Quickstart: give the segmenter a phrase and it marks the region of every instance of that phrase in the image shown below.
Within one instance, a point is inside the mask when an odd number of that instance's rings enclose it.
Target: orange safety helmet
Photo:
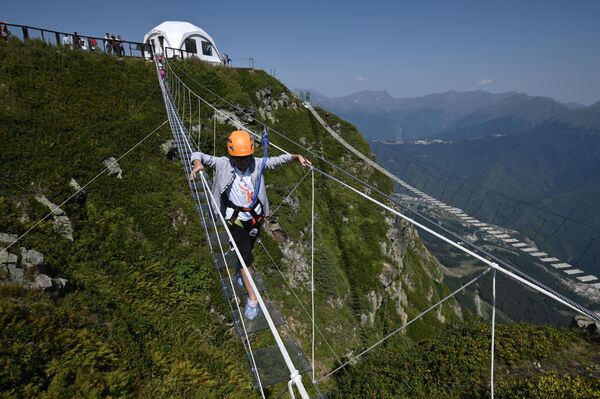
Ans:
[[[228,154],[231,156],[246,156],[254,154],[254,144],[252,139],[247,131],[240,130],[238,131],[233,131],[228,138],[227,145]]]

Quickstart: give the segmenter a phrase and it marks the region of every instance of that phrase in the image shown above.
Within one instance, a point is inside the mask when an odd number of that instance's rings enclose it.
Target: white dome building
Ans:
[[[176,21],[165,21],[148,32],[144,37],[144,43],[150,44],[155,54],[161,54],[169,58],[175,57],[180,58],[196,57],[204,61],[215,63],[222,63],[222,57],[217,48],[212,38],[202,29],[188,22]]]

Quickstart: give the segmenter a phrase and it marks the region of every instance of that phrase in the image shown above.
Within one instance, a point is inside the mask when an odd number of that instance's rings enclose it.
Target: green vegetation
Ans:
[[[349,375],[340,374],[337,393],[333,397],[359,398],[489,398],[490,348],[491,329],[489,325],[468,321],[447,331],[440,339],[422,342],[409,348],[392,343],[367,357],[349,370]],[[496,330],[495,371],[495,390],[497,398],[600,398],[599,342],[590,341],[583,333],[546,327],[533,327],[522,324],[498,325]]]
[[[167,125],[145,138],[166,119],[153,64],[137,59],[121,59],[49,47],[42,43],[13,41],[0,47],[0,165],[0,232],[21,235],[48,213],[33,197],[42,193],[57,205],[73,193],[68,184],[72,177],[83,185],[104,169],[103,159],[119,156],[144,139],[136,149],[119,161],[124,178],[103,175],[86,188],[87,200],[68,202],[63,208],[74,226],[73,243],[54,233],[50,219],[43,222],[16,245],[43,252],[49,276],[68,278],[69,287],[64,293],[29,291],[14,285],[0,284],[0,397],[146,397],[249,398],[258,396],[246,364],[243,346],[229,325],[229,306],[223,298],[179,162],[168,161],[159,146],[172,137]],[[401,225],[397,246],[403,248],[400,261],[382,251],[390,227],[380,210],[317,174],[315,277],[317,322],[324,336],[318,336],[316,356],[318,376],[330,371],[338,361],[328,347],[328,342],[342,361],[384,335],[448,293],[436,264],[412,229]],[[275,216],[281,230],[262,233],[262,241],[305,307],[310,301],[308,273],[310,226],[310,175]],[[271,88],[274,99],[289,91],[263,71],[247,71],[179,61],[172,64],[194,90],[223,109],[232,110],[203,87],[233,103],[258,109],[257,89]],[[281,132],[369,182],[384,192],[392,191],[392,183],[353,158],[299,105],[296,110],[278,108],[270,139],[292,152],[303,153],[276,132]],[[311,342],[309,319],[267,254],[258,245],[255,251],[257,269],[263,273],[271,297],[282,310],[292,337],[307,351]],[[448,301],[439,312],[414,323],[403,336],[391,341],[381,357],[401,358],[421,346],[424,360],[443,330],[442,318],[448,324],[459,321],[454,302]],[[306,172],[296,165],[267,172],[269,195],[273,211]],[[204,151],[213,152],[212,114],[203,106],[201,144]],[[400,303],[379,280],[384,263],[395,273],[390,279],[407,303]],[[344,137],[364,152],[367,148],[354,128],[341,120]],[[230,125],[216,123],[216,149],[222,155]],[[535,392],[553,381],[533,381],[514,387],[514,392]],[[257,339],[255,349],[272,343],[267,333]],[[359,365],[351,373],[360,385]],[[336,380],[325,383],[323,389],[335,389]],[[331,171],[325,163],[312,159],[318,167]],[[518,355],[514,367],[523,359]],[[576,376],[571,381],[583,384]]]

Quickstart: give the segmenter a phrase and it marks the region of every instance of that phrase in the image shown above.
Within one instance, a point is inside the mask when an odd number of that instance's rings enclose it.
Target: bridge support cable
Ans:
[[[241,263],[243,272],[244,272],[255,294],[262,311],[284,359],[290,372],[290,379],[288,386],[293,396],[292,384],[295,385],[303,399],[309,399],[308,393],[303,385],[301,376],[294,365],[280,336],[265,304],[262,297],[242,256],[221,213],[217,213],[229,237],[230,243],[238,257],[238,261]],[[219,209],[219,206],[209,189],[208,184],[205,177],[204,172],[199,172],[205,189],[207,191],[215,209]]]
[[[303,399],[309,399],[307,391],[303,385],[300,373],[293,363],[289,354],[283,342],[271,317],[268,309],[256,284],[248,268],[243,259],[224,218],[219,212],[214,212],[213,216],[217,215],[227,235],[229,242],[233,249],[251,286],[255,293],[260,307],[283,358],[289,370],[290,376],[288,387],[292,396],[294,395],[293,387],[296,388]],[[184,142],[185,146],[177,148],[186,148],[190,152],[183,151],[182,158],[185,172],[189,174],[190,170],[187,160],[191,154],[192,148],[189,143],[183,122],[180,118],[171,102],[164,82],[161,81],[165,103],[168,112],[170,116],[171,127],[177,141],[181,144]],[[219,209],[219,205],[213,196],[206,178],[204,172],[200,171],[200,176],[203,188],[209,200],[210,205],[208,208],[212,214],[212,208]],[[260,381],[260,376],[255,362],[254,367],[258,378]],[[234,294],[233,280],[230,275],[230,281]],[[249,344],[249,339],[246,331],[246,338]],[[261,386],[261,393],[264,398],[264,393]],[[241,312],[240,314],[243,324],[243,317]],[[216,238],[220,240],[218,233]]]
[[[303,175],[303,176],[282,200],[275,210],[270,215],[271,219],[283,205],[286,199],[292,195],[308,175],[312,174],[311,193],[311,251],[311,294],[313,307],[312,308],[312,315],[308,311],[298,296],[290,283],[260,238],[257,242],[261,245],[263,250],[279,273],[287,286],[305,313],[310,318],[313,328],[313,371],[315,370],[314,363],[314,340],[315,334],[314,330],[316,329],[323,340],[328,347],[338,363],[341,363],[341,361],[324,335],[316,323],[316,320],[314,306],[314,222],[315,218],[314,207],[314,168],[312,168]],[[313,381],[315,380],[314,373],[313,374]]]
[[[595,321],[600,321],[599,315],[567,298],[492,254],[487,250],[467,242],[466,244],[475,250],[470,250],[461,245],[457,248],[480,260],[485,259],[486,264],[494,264],[501,268],[503,273],[539,292],[550,297],[581,314]],[[275,129],[270,128],[270,131],[276,134],[283,139],[300,148],[330,166],[334,169],[356,181],[360,184],[379,194],[389,201],[426,221],[459,241],[464,242],[464,238],[444,227],[439,225],[429,218],[410,208],[404,206],[392,197],[343,169],[337,165],[291,139]],[[374,168],[414,193],[414,188],[362,154],[347,143],[349,149]],[[454,246],[457,247],[456,243],[450,240],[408,217],[384,205],[378,201],[374,201],[380,206],[384,206],[387,210],[392,211],[416,226],[422,228],[435,235]],[[206,100],[196,94],[203,102],[228,119],[237,127],[245,129],[256,137],[261,137],[230,116],[219,110]],[[372,202],[373,199],[331,175],[315,167],[315,170],[324,176],[329,177],[352,189]],[[332,130],[313,109],[313,115],[331,134]],[[190,90],[188,86],[182,82],[180,77],[173,71],[173,75],[182,85]],[[234,106],[210,90],[204,87],[208,91],[229,105]],[[271,142],[273,147],[285,153],[289,152]],[[255,121],[268,128],[268,126],[255,118]],[[485,258],[473,251],[477,251],[487,256]],[[310,111],[310,104],[306,104]],[[199,83],[192,78],[193,82]],[[332,133],[338,136],[336,132]]]
[[[198,99],[198,124],[197,126],[198,132],[197,151],[200,151],[201,147],[201,132],[202,128],[201,117],[201,103]]]
[[[213,112],[213,156],[216,156],[216,123],[217,121],[216,112]]]

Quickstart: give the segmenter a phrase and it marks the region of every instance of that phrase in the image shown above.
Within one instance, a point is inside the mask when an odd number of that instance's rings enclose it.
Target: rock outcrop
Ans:
[[[39,194],[35,196],[36,200],[50,209],[52,213],[54,223],[53,225],[54,231],[63,237],[73,242],[73,229],[70,221],[65,212],[60,208],[56,205],[49,201],[44,195]]]
[[[81,204],[85,202],[87,198],[87,194],[85,191],[73,177],[69,182],[69,186],[74,190],[75,194],[73,198],[74,201],[79,203]]]
[[[51,291],[60,293],[64,291],[69,283],[65,278],[52,278],[45,273],[43,254],[34,250],[21,247],[19,255],[5,251],[5,248],[0,248],[0,285],[12,284],[16,284],[26,289],[37,290]]]
[[[179,156],[178,152],[177,147],[172,139],[171,139],[160,145],[161,150],[168,160],[172,161],[177,160]]]
[[[116,178],[121,179],[122,179],[122,171],[117,161],[114,157],[109,157],[103,161],[104,166],[108,169],[108,175],[112,176],[116,176]]]
[[[18,237],[15,235],[4,233],[0,233],[0,243],[11,245],[15,243],[17,241]]]
[[[255,94],[260,103],[258,111],[262,119],[267,119],[272,122],[277,121],[274,115],[274,111],[281,109],[288,109],[296,111],[298,107],[297,103],[291,99],[284,91],[276,98],[273,97],[272,88],[266,87],[258,90]]]

